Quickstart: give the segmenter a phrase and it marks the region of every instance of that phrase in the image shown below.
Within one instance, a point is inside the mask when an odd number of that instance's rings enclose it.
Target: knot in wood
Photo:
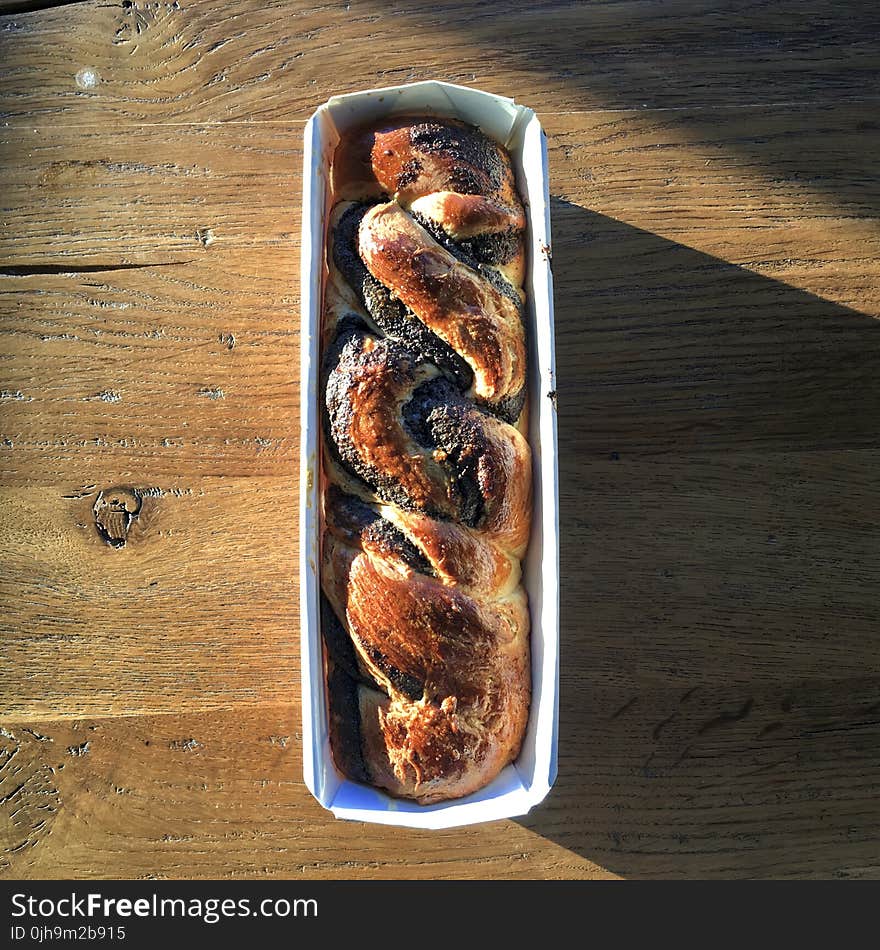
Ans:
[[[93,507],[97,530],[106,543],[115,548],[121,548],[125,546],[130,528],[139,515],[142,507],[141,494],[132,488],[116,487],[99,492]]]

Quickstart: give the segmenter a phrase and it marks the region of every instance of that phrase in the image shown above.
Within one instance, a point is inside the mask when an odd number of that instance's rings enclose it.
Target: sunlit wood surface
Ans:
[[[360,877],[389,878],[880,877],[880,122],[878,32],[872,3],[782,2],[447,3],[111,0],[58,5],[0,0],[0,586],[0,868],[6,877]],[[450,80],[511,96],[537,110],[550,139],[559,393],[563,605],[559,780],[545,803],[525,818],[442,832],[395,831],[332,819],[302,786],[297,579],[300,173],[303,121],[330,94],[427,78]]]

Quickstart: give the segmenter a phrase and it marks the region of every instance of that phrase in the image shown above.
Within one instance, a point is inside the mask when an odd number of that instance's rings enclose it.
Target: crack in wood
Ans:
[[[34,738],[40,742],[50,742],[54,741],[51,737],[42,734],[31,728],[25,727],[22,731],[27,734]]]
[[[722,725],[742,720],[748,716],[754,703],[753,697],[749,697],[738,710],[723,712],[703,724],[698,731],[697,735],[702,735]]]
[[[639,700],[637,695],[631,698],[613,713],[609,719],[613,720],[624,714],[628,710]]]
[[[53,770],[42,755],[46,742],[51,742],[50,738],[27,728],[21,730],[26,737],[18,738],[10,731],[4,728],[0,732],[0,845],[0,872],[6,872],[12,865],[12,859],[36,846],[48,837],[61,804],[61,797],[53,779]],[[23,756],[13,765],[20,752]]]
[[[174,740],[169,743],[169,748],[176,751],[191,752],[197,751],[199,749],[204,748],[204,744],[192,737],[182,740]]]
[[[663,730],[675,717],[675,712],[656,725],[652,733],[652,739],[657,742]]]
[[[97,487],[96,483],[95,484],[84,485],[79,489],[69,494],[65,494],[61,496],[64,499],[73,500],[77,500],[82,498],[91,496]]]
[[[783,722],[775,721],[764,726],[758,734],[759,739],[764,737],[782,728]]]
[[[82,273],[98,273],[159,267],[173,267],[193,263],[192,260],[177,261],[85,265],[65,264],[56,264],[38,265],[16,264],[0,267],[0,277],[19,277],[49,275],[72,275]]]
[[[86,3],[88,0],[19,0],[19,2],[12,2],[4,4],[0,11],[0,17],[3,17],[69,6]],[[118,4],[111,4],[115,7]]]

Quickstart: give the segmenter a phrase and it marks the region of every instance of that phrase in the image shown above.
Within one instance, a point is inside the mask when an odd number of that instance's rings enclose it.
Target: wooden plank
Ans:
[[[0,235],[0,261],[6,271],[23,265],[120,265],[210,262],[219,271],[215,255],[231,248],[263,246],[298,255],[298,209],[302,158],[302,122],[292,126],[176,126],[173,130],[90,127],[71,128],[67,123],[55,127],[0,130],[0,162],[2,181],[0,208],[5,225]],[[255,268],[250,280],[276,273],[274,264]]]
[[[538,834],[625,877],[700,878],[867,877],[876,879],[880,872],[876,859],[880,817],[876,796],[880,775],[876,756],[878,681],[874,676],[833,682],[810,681],[744,689],[733,686],[621,693],[587,673],[583,692],[569,686],[561,691],[560,784],[543,805],[521,823]]]
[[[865,312],[840,305],[622,222],[575,206],[556,203],[556,224],[579,239],[554,243],[559,307],[557,334],[560,420],[573,448],[588,456],[596,452],[648,454],[769,450],[783,452],[876,446],[880,388],[874,369],[880,344],[871,298]],[[828,256],[845,258],[851,244],[843,239]],[[796,238],[788,253],[798,254]],[[739,252],[758,251],[759,243]],[[842,292],[853,295],[852,284]]]
[[[874,489],[878,452],[849,450],[731,457],[706,454],[647,461],[626,454],[591,456],[566,439],[562,443],[561,523],[568,525],[562,549],[563,641],[569,678],[577,679],[587,668],[621,689],[789,683],[803,679],[851,679],[880,665],[876,636],[880,513]],[[6,545],[3,593],[10,608],[3,626],[4,712],[9,715],[51,718],[194,709],[233,703],[252,704],[297,693],[296,489],[293,480],[190,478],[141,485],[137,502],[125,485],[61,486],[4,490],[0,518]],[[121,534],[106,508],[118,487],[122,505],[139,510],[127,534]],[[107,536],[127,542],[120,548],[107,544]]]
[[[519,10],[469,2],[328,4],[84,3],[25,13],[0,3],[0,374],[0,600],[0,839],[6,877],[878,877],[878,777],[880,514],[876,497],[880,288],[878,126],[870,120],[879,63],[872,8],[758,3],[732,24],[727,3],[533,4]],[[563,596],[560,780],[546,803],[525,819],[433,834],[383,829],[331,820],[301,786],[296,581],[299,153],[302,121],[331,92],[438,76],[511,95],[539,109],[550,139],[557,313]]]
[[[571,442],[571,428],[561,448],[562,599],[564,667],[570,682],[592,669],[603,683],[634,691],[651,687],[685,691],[693,686],[759,688],[811,680],[847,680],[880,668],[880,612],[876,596],[880,575],[880,511],[875,495],[878,451],[773,452],[666,455],[647,459],[634,452],[605,453]]]
[[[45,123],[57,115],[76,123],[124,118],[142,121],[287,120],[306,117],[329,94],[438,77],[517,97],[540,111],[783,103],[876,99],[878,58],[876,22],[872,4],[849,5],[845,17],[831,0],[812,4],[756,2],[743,14],[720,0],[695,4],[688,0],[586,4],[552,3],[501,6],[468,0],[439,4],[419,0],[370,0],[355,5],[251,0],[231,6],[218,0],[166,0],[161,3],[120,0],[112,3],[84,3],[4,16],[0,59],[5,63],[3,113],[19,124]]]
[[[554,195],[594,211],[799,286],[821,294],[829,285],[800,283],[796,275],[811,268],[817,282],[848,268],[847,282],[864,275],[854,288],[860,304],[867,293],[876,304],[876,217],[880,210],[880,125],[866,120],[864,106],[838,104],[766,109],[743,105],[735,110],[691,109],[549,116],[545,120],[551,146],[551,190]],[[831,255],[835,245],[848,252]],[[863,254],[858,250],[863,240],[869,242]]]
[[[148,456],[151,474],[277,472],[296,457],[289,419],[295,418],[298,188],[294,185],[299,129],[285,131],[287,146],[264,152],[251,127],[224,127],[196,190],[187,177],[162,171],[181,168],[209,128],[195,127],[116,134],[50,131],[27,165],[7,163],[9,232],[24,236],[5,245],[9,269],[2,281],[5,362],[3,434],[8,477],[91,478],[93,450],[127,470]],[[753,414],[767,403],[787,405],[761,421],[765,436],[783,427],[800,447],[855,431],[871,441],[870,407],[877,394],[871,364],[875,348],[872,316],[880,312],[878,234],[865,214],[880,192],[867,156],[857,173],[862,186],[838,198],[793,180],[788,155],[810,149],[812,131],[829,119],[820,109],[806,125],[781,112],[770,120],[756,111],[719,121],[714,142],[694,143],[663,115],[557,116],[550,123],[556,259],[562,387],[589,385],[579,369],[586,359],[616,381],[604,397],[625,406],[633,439],[662,437],[671,422],[697,436],[693,413],[674,419],[667,410],[691,409],[698,394],[682,377],[682,366],[705,382],[739,373],[724,392],[701,402],[701,423],[730,432],[728,408]],[[735,151],[748,126],[760,141],[773,121],[780,132],[759,148],[781,174],[772,183],[752,164],[717,158]],[[858,111],[839,109],[836,114],[834,157],[872,144],[859,127]],[[657,401],[631,351],[644,343],[654,380],[679,379],[677,402]],[[210,212],[176,223],[193,190]],[[578,438],[598,437],[616,407],[605,404],[599,429],[594,417]],[[26,196],[44,190],[47,196],[35,212]],[[728,350],[717,329],[735,337],[740,350]],[[826,412],[823,386],[840,411]],[[584,300],[590,300],[590,324],[581,317]],[[664,411],[662,428],[648,421]],[[751,350],[763,359],[746,365]]]
[[[602,683],[622,689],[759,688],[810,680],[849,680],[879,666],[877,589],[880,514],[873,485],[880,453],[864,451],[723,456],[706,454],[645,461],[627,455],[591,457],[566,440],[562,443],[562,561],[564,682],[573,687],[589,669]],[[2,593],[9,609],[2,624],[3,714],[46,719],[256,704],[299,695],[295,520],[297,495],[293,480],[192,478],[137,485],[143,495],[135,502],[124,485],[118,496],[127,508],[141,507],[125,535],[106,509],[119,485],[4,489],[0,517],[6,548]],[[119,548],[107,544],[108,535],[127,543]]]
[[[260,709],[125,719],[3,724],[0,734],[0,782],[3,876],[15,878],[377,878],[382,879],[664,877],[848,877],[877,878],[880,831],[879,680],[875,677],[743,692],[734,688],[627,692],[612,688],[587,672],[578,686],[571,677],[562,694],[559,781],[547,800],[528,817],[439,832],[394,829],[393,847],[383,826],[336,821],[313,800],[301,782],[299,722],[294,705],[265,705]]]
[[[2,663],[6,682],[2,710],[46,718],[250,705],[296,696],[298,637],[296,575],[298,296],[292,204],[301,127],[271,144],[242,126],[226,130],[183,128],[173,134],[49,129],[28,144],[26,161],[4,162],[6,221],[14,238],[1,246],[7,271],[0,285],[3,335],[2,448],[4,493],[0,505],[4,542]],[[14,135],[4,140],[8,156],[17,154]],[[185,162],[206,154],[200,166]]]
[[[3,174],[7,241],[0,240],[0,317],[3,329],[2,454],[5,483],[110,483],[188,474],[292,475],[296,464],[298,333],[298,241],[294,239],[298,157],[289,139],[301,140],[301,128],[287,134],[288,146],[269,147],[248,129],[237,127],[211,134],[210,158],[192,180],[190,159],[206,144],[207,129],[182,128],[172,134],[48,131],[29,149],[27,162],[6,161]],[[14,136],[3,144],[14,155]]]
[[[107,479],[88,486],[75,484],[7,489],[0,496],[0,521],[5,551],[0,595],[7,606],[0,622],[0,663],[4,679],[2,715],[47,719],[192,710],[297,699],[299,656],[296,518],[298,493],[295,478],[202,478],[192,475],[169,480]]]
[[[437,833],[395,830],[395,847],[389,850],[387,828],[337,821],[317,804],[302,784],[299,722],[292,705],[266,706],[258,710],[195,715],[4,726],[0,739],[0,791],[18,790],[2,804],[4,876],[176,878],[287,877],[432,878],[561,876],[573,868],[577,876],[610,876],[593,862],[569,854],[565,847],[546,842],[512,821]]]
[[[556,280],[561,473],[566,642],[590,651],[575,666],[594,664],[625,689],[651,683],[767,682],[793,664],[798,676],[852,676],[877,661],[870,634],[878,615],[870,593],[878,578],[877,505],[871,487],[877,459],[877,236],[870,222],[797,182],[766,182],[750,167],[705,163],[713,143],[693,143],[660,114],[556,116],[550,128]],[[145,255],[172,255],[181,251],[162,223],[188,191],[184,178],[164,199],[134,157],[149,152],[151,169],[180,166],[199,129],[108,134],[87,186],[75,175],[56,177],[49,217],[99,183],[101,194],[143,188],[155,210],[105,203],[98,218],[105,241],[100,272],[75,271],[93,259],[79,251],[69,273],[6,277],[4,393],[0,446],[5,484],[4,531],[25,547],[10,557],[10,712],[49,717],[126,713],[278,698],[291,679],[265,675],[294,629],[297,374],[297,257],[285,230],[298,219],[297,188],[279,189],[290,150],[262,154],[248,127],[224,127],[203,195],[238,228],[199,249],[191,262],[113,270],[125,249],[107,222],[125,216]],[[124,551],[108,547],[95,522],[98,491],[137,489],[146,506]],[[63,160],[71,167],[100,148],[92,137],[73,143],[60,131],[32,165],[8,173],[23,187]],[[62,213],[56,242],[22,222],[19,261],[50,259],[74,220]],[[755,114],[718,122],[718,143],[736,143]],[[255,173],[269,198],[250,209],[237,199]],[[186,653],[196,690],[168,673],[177,650]],[[858,134],[856,114],[841,109],[836,140],[845,144]],[[145,570],[167,556],[161,590],[144,590]],[[250,656],[263,622],[274,651],[264,662]],[[228,647],[228,663],[212,667],[210,630]],[[777,139],[806,146],[783,113]],[[242,605],[267,603],[266,610],[218,604],[226,584]],[[82,589],[85,617],[70,613],[65,598]],[[99,689],[89,687],[92,650],[101,656]],[[161,639],[149,663],[141,660],[142,637]],[[675,170],[674,190],[657,182],[664,168]],[[182,602],[194,606],[188,620],[176,619]],[[242,545],[254,553],[242,564],[235,562]],[[589,641],[578,617],[590,615]],[[199,548],[208,524],[211,546]],[[146,516],[159,504],[159,523]]]
[[[286,248],[258,248],[243,252],[208,249],[205,260],[177,266],[87,271],[8,278],[0,284],[3,380],[0,453],[5,484],[99,483],[132,478],[138,486],[158,477],[194,475],[272,475],[293,478],[297,459],[298,349],[294,255]]]

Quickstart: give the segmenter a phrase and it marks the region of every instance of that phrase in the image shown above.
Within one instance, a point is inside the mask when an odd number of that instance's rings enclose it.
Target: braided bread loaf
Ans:
[[[348,135],[334,155],[322,346],[323,456],[322,626],[326,648],[331,747],[338,768],[353,779],[426,804],[463,796],[484,786],[518,755],[528,716],[530,694],[528,601],[519,579],[531,521],[531,456],[525,436],[527,361],[523,314],[525,217],[507,154],[478,130],[452,121],[405,119]]]

